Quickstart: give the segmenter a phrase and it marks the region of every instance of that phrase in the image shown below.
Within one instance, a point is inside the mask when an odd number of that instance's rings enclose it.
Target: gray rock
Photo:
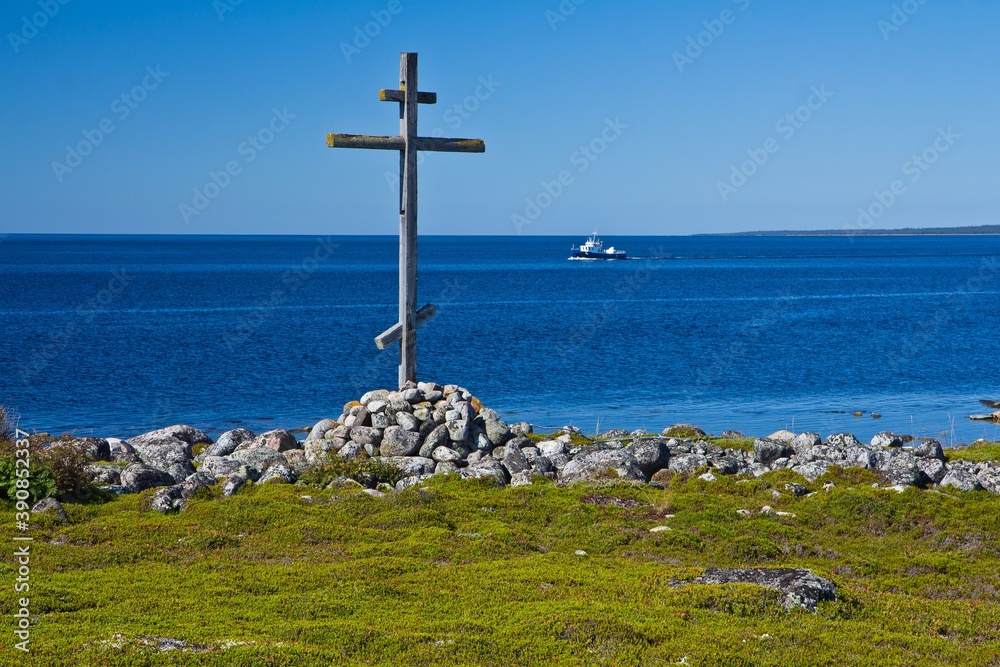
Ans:
[[[354,426],[350,432],[350,440],[364,445],[369,444],[376,446],[380,445],[382,437],[382,432],[373,427],[365,426]],[[407,413],[399,413],[402,415]]]
[[[365,426],[372,426],[372,419],[368,410],[363,406],[359,408],[354,416],[355,418],[352,427]]]
[[[791,444],[795,439],[797,437],[795,433],[787,430],[779,430],[764,438],[765,440],[769,440]]]
[[[923,440],[914,442],[912,452],[914,456],[929,459],[936,459],[942,462],[946,460],[941,444],[937,440],[931,439],[925,439]]]
[[[947,469],[945,463],[941,460],[934,458],[918,458],[915,463],[916,467],[928,478],[931,483],[938,484],[942,481],[947,473]]]
[[[419,430],[420,424],[419,420],[412,414],[405,412],[397,412],[395,420],[399,426],[406,430],[415,432]]]
[[[382,456],[390,457],[395,456],[410,456],[418,452],[420,448],[420,444],[419,434],[411,431],[406,430],[400,426],[391,426],[384,431],[380,448],[380,452]]]
[[[330,419],[323,419],[315,424],[310,433],[307,439],[323,439],[327,431],[334,429],[339,425],[336,422]]]
[[[295,449],[297,450],[289,450],[283,453],[286,458],[289,467],[298,474],[312,467],[312,465],[306,458],[304,450]]]
[[[661,438],[635,439],[625,447],[625,451],[634,457],[644,474],[648,478],[668,465],[670,454],[665,440]]]
[[[757,462],[763,465],[768,465],[780,458],[786,458],[794,454],[794,450],[790,446],[783,442],[761,439],[757,439],[754,445],[754,457]]]
[[[222,484],[223,495],[228,497],[235,494],[252,479],[251,470],[245,466],[241,466],[239,469],[229,474]]]
[[[641,481],[647,481],[639,464],[631,454],[622,449],[609,449],[579,455],[568,463],[559,473],[559,482],[566,483],[618,480]]]
[[[783,488],[794,496],[799,497],[805,496],[808,492],[808,488],[800,484],[790,483],[786,483]]]
[[[451,442],[464,442],[467,438],[469,434],[469,424],[468,420],[459,418],[454,420],[448,421],[446,425]]]
[[[888,431],[884,431],[874,435],[871,441],[871,446],[879,448],[902,447],[904,443],[901,436]]]
[[[424,474],[422,475],[416,475],[405,477],[397,482],[394,488],[395,491],[400,492],[406,489],[417,485],[434,475],[432,474]]]
[[[846,467],[856,467],[870,469],[877,467],[877,457],[873,451],[864,447],[853,447],[847,449],[844,453]]]
[[[279,452],[268,447],[255,447],[255,448],[237,451],[229,456],[231,460],[240,462],[252,471],[256,471],[257,477],[265,472],[271,466],[277,464],[288,465],[287,459]]]
[[[725,430],[718,436],[722,439],[744,439],[745,437],[742,432],[737,431],[733,430]]]
[[[244,443],[252,441],[255,436],[250,430],[243,428],[238,428],[224,432],[214,444],[205,449],[199,457],[202,461],[209,456],[226,456],[235,451],[238,446]]]
[[[618,439],[625,438],[630,436],[630,432],[624,429],[610,429],[599,433],[595,437],[595,439],[602,440]]]
[[[501,464],[507,472],[508,476],[512,476],[516,473],[527,472],[531,470],[531,465],[522,454],[522,450],[515,446],[505,447],[505,452],[501,460]]]
[[[435,470],[437,462],[432,459],[413,456],[397,456],[395,457],[380,457],[378,460],[384,463],[395,467],[403,476],[424,475],[432,474]]]
[[[742,461],[730,456],[714,458],[709,459],[709,465],[716,469],[720,474],[727,475],[734,475],[740,473],[746,466]]]
[[[190,445],[201,444],[211,444],[212,440],[203,432],[190,426],[182,425],[175,425],[165,428],[152,431],[129,439],[128,443],[134,447],[138,444],[151,444],[164,439],[177,439]]]
[[[109,439],[110,458],[113,461],[121,463],[138,463],[140,460],[133,447],[126,442],[116,439]]]
[[[565,454],[566,450],[565,443],[557,440],[545,440],[537,444],[537,448],[542,455],[549,457],[556,455]]]
[[[163,470],[154,468],[142,463],[135,463],[127,466],[120,472],[121,485],[127,488],[133,493],[138,493],[144,490],[157,487],[174,485],[176,480],[171,474]]]
[[[814,461],[792,467],[791,471],[801,475],[810,482],[814,481],[828,471],[829,463],[822,461]]]
[[[159,436],[157,440],[145,439],[130,443],[140,460],[150,467],[165,471],[177,479],[184,479],[195,471],[192,462],[191,444],[168,436]]]
[[[803,450],[812,448],[822,444],[822,439],[819,434],[812,432],[804,432],[795,436],[789,443],[792,448],[797,452]]]
[[[450,440],[447,426],[443,424],[439,425],[435,425],[433,429],[428,433],[419,451],[420,456],[429,457],[438,447],[447,446]]]
[[[330,456],[330,452],[338,451],[334,444],[335,440],[321,439],[308,439],[303,444],[303,448],[305,459],[312,464],[319,464],[323,462]],[[298,450],[288,450],[292,452]]]
[[[225,477],[239,468],[243,463],[219,456],[209,456],[204,460],[199,471],[214,477]]]
[[[237,447],[237,451],[259,448],[266,448],[278,452],[299,448],[299,445],[294,436],[285,430],[277,429],[260,434],[248,443],[243,443]]]
[[[495,446],[502,445],[513,436],[507,424],[499,420],[485,420],[485,429],[486,435],[490,442]]]
[[[297,479],[296,473],[288,466],[283,464],[278,463],[270,466],[267,470],[259,479],[257,483],[264,484],[269,482],[274,483],[294,484]]]
[[[992,465],[986,465],[977,474],[977,478],[982,488],[992,494],[1000,494],[1000,469]]]
[[[707,457],[701,454],[687,453],[682,453],[678,454],[672,454],[669,459],[667,468],[677,473],[692,473],[703,467],[707,467],[709,462]]]
[[[121,485],[120,473],[121,469],[115,466],[95,464],[90,464],[84,467],[84,472],[87,477],[96,486]]]
[[[361,398],[360,403],[367,406],[374,400],[383,401],[383,402],[387,400],[389,392],[383,389],[366,392]]]
[[[131,489],[127,487],[120,485],[106,485],[97,487],[102,491],[104,491],[112,494],[118,496],[124,495],[132,493]]]
[[[218,482],[215,477],[205,472],[199,471],[190,476],[179,485],[182,491],[182,496],[186,499],[192,496],[199,488],[206,488],[214,485]]]
[[[853,435],[848,433],[836,433],[829,436],[826,440],[825,444],[829,446],[845,449],[853,447],[863,447],[862,443]]]
[[[454,463],[462,460],[461,456],[453,450],[444,446],[439,446],[433,450],[431,458],[435,461],[440,462],[450,462]]]
[[[970,470],[949,465],[946,473],[940,483],[940,487],[950,487],[962,491],[971,491],[981,489],[982,487],[978,479]]]
[[[344,461],[365,460],[371,456],[366,449],[366,446],[352,441],[347,443],[338,451],[337,456]]]
[[[371,414],[372,423],[372,427],[383,430],[394,424],[387,415],[381,413]]]
[[[94,461],[111,461],[111,455],[110,445],[106,439],[93,437],[85,437],[74,440],[71,444],[82,450],[85,456]]]
[[[550,461],[557,472],[561,471],[568,465],[571,460],[569,456],[564,453],[560,453],[556,454],[548,455],[544,458],[546,458]]]
[[[37,502],[32,508],[31,512],[34,514],[51,514],[56,517],[60,522],[66,522],[68,517],[60,502],[56,498],[48,497]]]
[[[897,467],[895,468],[890,468],[881,472],[882,477],[886,483],[892,486],[921,486],[927,482],[926,478],[918,468],[914,467]]]
[[[509,427],[512,434],[518,436],[527,436],[533,433],[533,426],[528,422],[518,422],[510,425]]]
[[[808,569],[768,568],[736,569],[710,568],[694,580],[676,583],[679,585],[702,584],[727,584],[731,583],[754,584],[778,591],[784,594],[783,606],[787,611],[798,605],[809,611],[815,611],[819,601],[836,601],[836,588],[833,583],[812,573]]]
[[[458,474],[465,479],[487,479],[491,480],[498,486],[505,486],[507,482],[505,471],[499,462],[493,459],[485,458],[483,460],[474,465],[458,470]]]
[[[454,463],[445,461],[437,463],[435,467],[434,474],[443,474],[458,473],[459,467]]]
[[[424,393],[420,390],[415,388],[413,389],[407,389],[402,391],[402,399],[410,403],[418,403],[424,400]]]
[[[162,513],[166,513],[179,511],[184,508],[185,502],[180,484],[162,488],[155,492],[150,501],[150,508],[155,511]]]

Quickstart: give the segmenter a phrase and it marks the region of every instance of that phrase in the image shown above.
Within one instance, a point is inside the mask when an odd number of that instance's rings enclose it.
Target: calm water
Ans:
[[[605,237],[605,241],[646,259],[607,263],[566,261],[573,238],[486,238],[424,237],[420,245],[420,303],[436,303],[440,316],[420,330],[418,364],[420,378],[465,385],[509,419],[524,419],[546,428],[573,422],[588,432],[613,427],[659,429],[678,420],[691,421],[714,433],[729,428],[760,435],[786,426],[823,433],[846,429],[865,439],[883,428],[920,435],[954,431],[957,442],[997,436],[997,426],[969,422],[965,416],[986,411],[978,398],[1000,399],[997,380],[1000,271],[1000,237],[761,238],[741,237]],[[0,241],[0,401],[19,411],[22,427],[113,436],[184,422],[215,432],[240,424],[255,429],[297,427],[339,414],[342,403],[395,381],[396,351],[378,352],[371,339],[396,321],[396,239],[392,237],[8,237]]]

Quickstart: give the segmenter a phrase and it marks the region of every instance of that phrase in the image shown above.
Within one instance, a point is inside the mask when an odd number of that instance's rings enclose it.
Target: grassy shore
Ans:
[[[1000,498],[989,494],[873,489],[874,473],[836,470],[810,484],[785,470],[756,479],[674,479],[666,490],[643,486],[557,486],[540,478],[530,487],[498,489],[482,482],[435,477],[424,486],[377,499],[351,488],[324,489],[283,485],[251,486],[230,499],[204,493],[179,514],[163,516],[146,508],[151,491],[102,503],[66,504],[67,524],[47,515],[35,516],[31,570],[32,653],[15,652],[11,633],[4,638],[2,665],[349,665],[353,664],[586,665],[1000,665]],[[778,593],[750,586],[677,586],[709,566],[806,567],[838,585],[839,601],[821,603],[816,613],[782,610]],[[209,650],[159,652],[148,637],[180,639]],[[12,619],[15,594],[9,590],[0,600],[0,614]],[[783,485],[795,481],[817,493],[796,498]],[[5,582],[16,576],[9,557],[0,566]],[[5,504],[0,520],[13,527],[13,509]],[[765,504],[791,515],[761,515]]]

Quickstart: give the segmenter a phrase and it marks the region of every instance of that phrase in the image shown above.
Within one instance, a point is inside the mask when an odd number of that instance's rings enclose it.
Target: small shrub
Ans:
[[[82,500],[91,497],[93,487],[85,471],[85,467],[91,460],[85,448],[70,438],[63,438],[51,444],[43,444],[42,439],[33,436],[28,438],[29,462],[29,491],[33,501],[52,496],[65,500],[71,498]],[[0,493],[13,500],[17,482],[15,442],[8,440],[0,442]]]

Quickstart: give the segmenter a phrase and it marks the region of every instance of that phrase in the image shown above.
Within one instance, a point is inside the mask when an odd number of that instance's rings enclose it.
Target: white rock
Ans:
[[[669,531],[673,530],[669,527],[660,525],[662,526],[658,526],[651,528],[649,532],[653,533],[657,533],[662,532]]]
[[[578,556],[583,557],[588,555],[586,551],[582,550],[575,550],[574,555]]]

